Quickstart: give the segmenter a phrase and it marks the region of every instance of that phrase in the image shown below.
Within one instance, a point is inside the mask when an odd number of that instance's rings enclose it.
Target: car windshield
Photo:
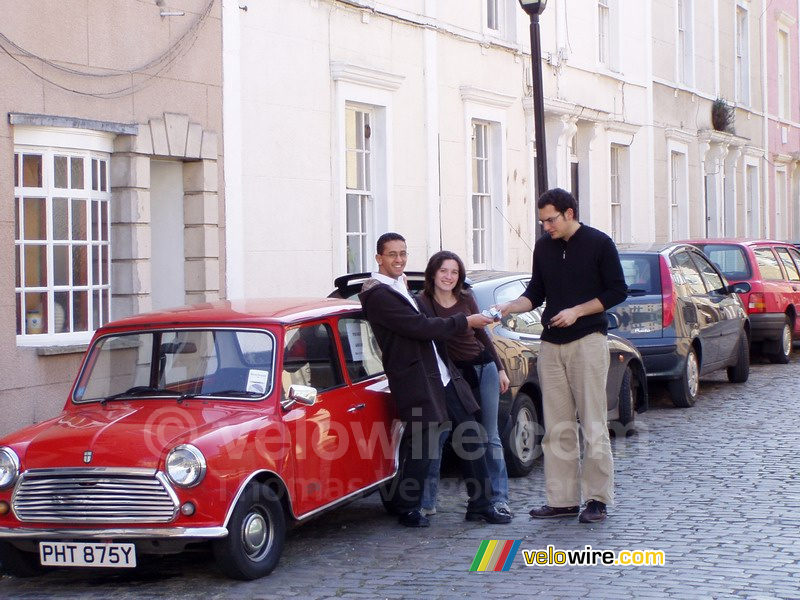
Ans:
[[[207,329],[174,329],[106,335],[98,339],[90,350],[73,395],[73,400],[77,403],[105,401],[138,397],[174,397],[180,400],[197,396],[213,396],[237,399],[260,399],[271,392],[273,384],[275,342],[272,334],[260,330]]]

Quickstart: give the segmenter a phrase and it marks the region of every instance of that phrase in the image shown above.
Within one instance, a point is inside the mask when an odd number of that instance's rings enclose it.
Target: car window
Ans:
[[[798,252],[798,250],[793,247],[790,247],[787,249],[790,255],[793,259],[795,264],[798,268],[799,273],[800,271],[800,252]]]
[[[284,361],[282,375],[282,385],[285,397],[288,392],[289,386],[293,384],[305,385],[316,389],[321,392],[342,383],[342,378],[330,329],[326,324],[312,324],[291,329],[286,332],[284,348]]]
[[[497,287],[494,293],[494,300],[496,304],[498,304],[514,300],[520,296],[525,290],[527,286],[527,281],[520,280],[516,280]]]
[[[784,279],[778,260],[770,248],[754,248],[753,252],[756,258],[756,262],[760,271],[762,279],[767,280],[775,280],[779,281]]]
[[[705,295],[707,291],[704,283],[697,266],[693,262],[688,252],[684,251],[678,251],[671,255],[671,259],[673,280],[680,295]]]
[[[788,279],[791,281],[800,281],[800,274],[789,252],[789,248],[780,248],[776,247],[775,250],[786,271]]]
[[[739,246],[727,244],[705,244],[699,246],[700,248],[709,259],[723,274],[729,280],[743,280],[752,278],[751,271],[745,250]]]
[[[544,305],[531,311],[516,314],[505,322],[508,329],[517,333],[529,335],[539,336],[543,333],[542,314],[544,310]]]
[[[627,286],[629,290],[647,293],[648,294],[660,294],[660,273],[658,267],[658,255],[635,255],[621,254],[620,261]]]
[[[338,329],[344,354],[345,366],[351,381],[356,382],[374,376],[383,372],[380,349],[376,339],[368,322],[362,318],[344,318],[339,320]]]
[[[255,400],[271,392],[273,379],[274,337],[265,331],[198,329],[172,329],[106,335],[93,345],[86,369],[81,373],[74,395],[75,402],[86,402],[133,394],[152,394],[159,398],[165,394],[208,395],[223,395],[227,398]]]
[[[692,257],[698,266],[701,276],[708,290],[721,293],[725,293],[725,284],[721,277],[707,259],[698,253],[693,253]]]

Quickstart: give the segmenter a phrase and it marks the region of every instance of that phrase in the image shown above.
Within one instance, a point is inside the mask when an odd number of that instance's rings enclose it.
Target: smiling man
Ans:
[[[537,203],[540,222],[545,232],[536,243],[534,250],[532,276],[528,287],[518,299],[496,306],[504,315],[532,310],[547,301],[541,322],[545,325],[537,367],[542,392],[545,435],[542,442],[547,504],[531,510],[530,515],[536,519],[578,516],[582,497],[586,504],[578,519],[586,524],[606,519],[606,506],[613,503],[614,493],[613,463],[607,426],[606,381],[609,364],[606,311],[626,298],[627,287],[616,247],[607,234],[578,222],[578,205],[571,193],[556,187],[542,194]],[[578,442],[578,418],[584,435],[584,458],[581,464]]]
[[[385,233],[378,239],[376,260],[379,268],[363,286],[359,295],[367,319],[381,348],[383,364],[399,417],[405,424],[404,436],[411,449],[403,458],[402,474],[394,504],[400,512],[399,523],[408,527],[428,527],[430,520],[420,512],[421,491],[429,466],[431,453],[438,451],[439,425],[450,420],[459,431],[454,435],[454,447],[462,459],[469,498],[466,519],[501,524],[510,522],[511,517],[496,510],[492,504],[485,443],[481,441],[481,429],[474,416],[479,409],[468,384],[449,360],[443,342],[470,327],[481,328],[492,321],[480,314],[467,315],[460,313],[447,318],[429,317],[422,314],[406,286],[403,275],[408,256],[405,239],[398,233]]]

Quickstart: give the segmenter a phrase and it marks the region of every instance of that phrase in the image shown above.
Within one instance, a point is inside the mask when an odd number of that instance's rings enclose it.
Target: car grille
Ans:
[[[13,510],[21,522],[56,522],[93,523],[106,522],[143,523],[164,523],[172,521],[177,514],[178,500],[162,474],[142,469],[115,470],[98,468],[82,469],[42,469],[26,471],[21,477],[12,499]]]

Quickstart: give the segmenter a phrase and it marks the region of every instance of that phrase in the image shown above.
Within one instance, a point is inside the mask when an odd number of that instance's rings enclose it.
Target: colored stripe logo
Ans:
[[[522,540],[483,540],[477,552],[469,570],[472,571],[508,571],[518,551]]]

